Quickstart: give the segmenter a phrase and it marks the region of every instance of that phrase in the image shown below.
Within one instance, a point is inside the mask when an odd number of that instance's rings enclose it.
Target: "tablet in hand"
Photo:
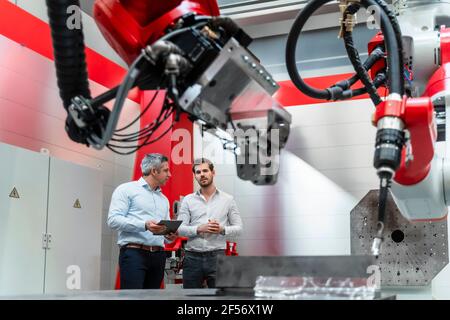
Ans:
[[[157,224],[166,226],[166,231],[163,233],[166,234],[173,233],[177,231],[182,222],[182,220],[162,220],[157,223]]]

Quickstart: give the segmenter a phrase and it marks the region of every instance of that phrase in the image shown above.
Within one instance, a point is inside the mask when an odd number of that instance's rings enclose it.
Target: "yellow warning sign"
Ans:
[[[76,200],[73,206],[74,208],[78,208],[81,209],[81,205],[79,199],[76,199]]]
[[[19,199],[20,197],[16,188],[14,187],[10,194],[9,193],[9,197],[14,198],[15,198]]]

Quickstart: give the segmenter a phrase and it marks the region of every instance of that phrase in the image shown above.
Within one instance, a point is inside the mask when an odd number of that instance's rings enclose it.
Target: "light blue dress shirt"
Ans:
[[[161,220],[170,220],[169,207],[169,201],[162,193],[159,187],[155,190],[152,190],[146,181],[142,177],[137,181],[133,181],[119,185],[113,192],[107,222],[109,227],[118,231],[118,245],[122,246],[130,243],[134,243],[152,246],[164,246],[166,239],[161,235],[154,235],[151,231],[145,230],[145,222],[149,220],[153,220],[157,222]]]

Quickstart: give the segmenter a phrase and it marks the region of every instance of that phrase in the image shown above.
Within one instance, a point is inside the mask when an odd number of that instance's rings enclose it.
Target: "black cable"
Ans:
[[[393,26],[391,20],[396,21],[395,17],[385,5],[381,11],[380,11],[381,27],[384,39],[387,55],[388,86],[390,94],[395,93],[403,97],[405,90],[404,91],[403,68],[403,55],[401,51],[402,45],[402,38],[400,29]],[[370,6],[377,6],[379,2],[382,3],[382,0],[362,0],[363,4],[366,8]]]
[[[135,142],[152,135],[173,113],[173,109],[171,112],[166,115],[163,119],[158,121],[159,122],[152,123],[152,126],[143,130],[136,132],[134,135],[124,139],[118,139],[112,138],[111,141],[128,143],[133,142]]]
[[[308,2],[296,18],[288,35],[286,46],[286,65],[289,76],[297,88],[307,95],[314,98],[329,100],[332,98],[330,92],[327,90],[315,88],[306,84],[298,72],[296,64],[296,47],[301,32],[305,24],[317,9],[329,2],[334,0],[313,0]]]
[[[378,46],[371,52],[369,56],[363,64],[363,67],[367,70],[368,70],[379,60],[385,57],[385,53],[383,50],[380,46]],[[344,90],[350,89],[350,87],[356,83],[359,79],[358,74],[354,74],[353,76],[348,79],[337,82],[335,85],[340,87]]]
[[[131,122],[127,125],[121,128],[117,129],[116,129],[114,134],[117,135],[117,132],[120,132],[125,130],[130,127],[140,119],[148,110],[155,100],[160,90],[160,88],[159,84],[155,93],[148,104],[147,105],[142,112],[141,111],[138,117],[137,117]]]
[[[173,124],[171,124],[171,126],[167,129],[155,139],[149,141],[154,132],[146,137],[143,143],[142,143],[137,146],[123,146],[119,145],[109,144],[108,145],[115,148],[124,149],[129,149],[140,148],[143,146],[148,145],[158,140],[168,132],[173,126]]]
[[[111,141],[127,143],[134,142],[141,140],[141,139],[153,134],[161,125],[163,123],[171,116],[173,112],[170,112],[163,120],[153,124],[149,127],[144,130],[139,131],[137,132],[132,136],[126,138],[120,139],[111,139]]]
[[[148,125],[146,129],[138,131],[133,137],[129,137],[126,139],[110,139],[113,141],[125,143],[129,143],[139,141],[145,139],[141,145],[135,146],[136,145],[131,146],[117,145],[109,143],[110,149],[114,152],[118,150],[113,150],[113,148],[132,149],[135,151],[139,150],[139,148],[150,143],[155,140],[148,141],[150,138],[163,123],[172,115],[174,110],[173,105],[167,102],[166,100],[159,115],[152,124]],[[163,120],[160,119],[163,114],[164,116]],[[164,135],[167,131],[162,134]]]
[[[380,13],[381,25],[385,41],[386,50],[388,53],[387,57],[388,67],[388,86],[391,93],[396,93],[403,97],[404,92],[402,67],[400,69],[400,59],[398,49],[397,37],[396,36],[394,30],[386,13],[382,10]],[[344,33],[344,39],[346,44],[346,48],[352,63],[361,80],[367,88],[372,100],[375,104],[379,103],[377,96],[379,97],[367,73],[361,64],[356,48],[354,48],[351,37],[351,33],[345,30]],[[373,0],[362,0],[362,5],[366,7],[371,6],[375,6],[378,4]],[[351,13],[356,8],[351,4],[345,11]]]
[[[164,104],[161,108],[160,112],[155,120],[151,123],[147,125],[143,128],[136,132],[124,134],[114,134],[113,138],[114,137],[118,137],[117,138],[121,137],[124,139],[127,137],[131,138],[145,131],[149,131],[155,125],[160,121],[161,117],[165,117],[164,113],[166,113],[170,111],[172,109]]]
[[[295,56],[298,39],[303,28],[308,19],[318,8],[333,0],[312,0],[304,7],[296,18],[288,36],[286,48],[286,64],[289,75],[291,79],[298,89],[309,96],[319,99],[338,99],[338,96],[342,93],[342,89],[334,87],[327,90],[314,88],[306,84],[300,75],[297,69]],[[399,29],[394,32],[394,27],[391,25],[390,18],[383,8],[380,13],[381,19],[381,26],[385,39],[386,48],[388,53],[388,86],[391,93],[397,93],[402,96],[404,93],[403,77],[401,72],[400,63],[401,59],[399,49],[402,45],[398,43],[401,38],[401,34]],[[375,0],[362,0],[362,5],[366,8],[372,5],[379,6]],[[399,80],[397,75],[401,75]]]
[[[108,144],[106,145],[108,149],[109,149],[113,152],[120,155],[129,155],[134,153],[143,147],[150,144],[155,142],[159,140],[172,129],[173,125],[173,123],[169,128],[158,137],[153,140],[149,141],[146,142],[136,147],[132,151],[126,152],[122,152],[115,150],[115,148],[119,148],[124,149],[125,147]],[[133,147],[129,147],[127,148],[131,148]]]
[[[387,79],[385,73],[379,73],[375,78],[373,82],[373,85],[377,88],[384,84],[386,84],[385,83]],[[367,89],[364,87],[361,88],[353,89],[351,93],[351,97],[353,97],[361,95],[367,93]]]
[[[347,28],[344,28],[343,38],[348,56],[353,66],[358,77],[361,81],[365,87],[370,98],[374,104],[376,106],[382,102],[382,100],[378,94],[377,90],[373,84],[371,79],[369,75],[361,62],[359,54],[353,43],[352,31],[347,30]],[[346,9],[343,16],[345,20],[345,18],[353,15],[360,9],[360,5],[356,3],[349,5]]]
[[[389,187],[390,187],[390,183],[389,179],[384,178],[386,179],[380,179],[379,199],[378,208],[378,221],[384,223],[387,199]],[[387,180],[385,181],[382,180]]]
[[[72,7],[79,10],[80,6],[79,0],[46,0],[53,46],[58,87],[60,96],[63,101],[64,108],[67,110],[72,103],[70,100],[76,96],[80,95],[86,98],[91,98],[90,94],[87,71],[85,52],[84,38],[82,28],[77,28],[69,29],[67,22],[70,18],[71,13],[69,13],[68,8]]]
[[[404,68],[405,64],[404,63],[403,46],[402,35],[400,27],[396,18],[396,17],[395,13],[390,10],[387,3],[383,0],[374,0],[374,2],[375,2],[380,6],[387,16],[394,31],[397,42],[398,49],[397,47],[397,49],[399,57],[399,68],[401,72],[400,74],[403,80]],[[400,92],[404,92],[404,81],[402,81],[401,84]]]

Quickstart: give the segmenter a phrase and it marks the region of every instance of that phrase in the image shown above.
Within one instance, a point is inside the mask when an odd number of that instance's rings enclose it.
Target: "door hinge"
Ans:
[[[50,247],[52,240],[52,235],[50,234],[45,233],[43,234],[42,235],[42,248],[46,250],[46,249],[50,249]]]

